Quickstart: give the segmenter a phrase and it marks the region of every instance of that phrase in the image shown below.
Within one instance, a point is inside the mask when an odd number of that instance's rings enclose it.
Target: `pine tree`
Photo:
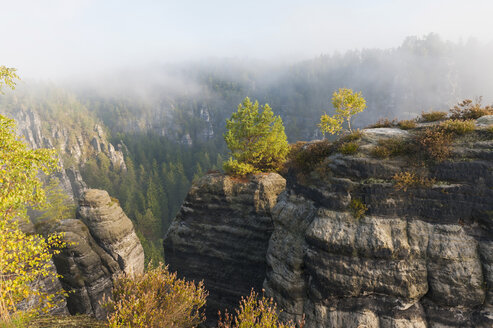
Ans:
[[[253,104],[247,96],[242,103],[238,105],[238,109],[227,122],[227,131],[224,136],[226,142],[231,153],[231,157],[223,165],[225,171],[230,174],[244,176],[251,173],[266,172],[279,170],[284,162],[289,151],[289,147],[282,120],[279,116],[275,116],[267,103],[259,108],[258,100]]]

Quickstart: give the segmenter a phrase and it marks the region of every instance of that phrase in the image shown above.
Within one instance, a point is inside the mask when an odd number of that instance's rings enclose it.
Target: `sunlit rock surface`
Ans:
[[[136,234],[132,223],[123,211],[116,199],[111,199],[107,192],[103,190],[89,189],[84,194],[79,203],[77,218],[81,219],[88,227],[93,237],[103,249],[107,252],[117,261],[124,272],[128,274],[136,274],[143,273],[144,265],[144,254],[142,246]]]

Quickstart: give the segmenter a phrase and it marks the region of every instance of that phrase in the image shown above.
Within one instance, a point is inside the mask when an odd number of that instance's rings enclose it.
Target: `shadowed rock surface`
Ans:
[[[59,254],[54,256],[54,260],[58,273],[62,276],[61,281],[65,290],[69,292],[67,300],[67,305],[71,314],[92,314],[99,318],[105,318],[106,312],[100,303],[105,295],[109,296],[113,285],[112,280],[114,275],[120,273],[121,270],[117,262],[97,244],[86,225],[81,220],[69,219],[61,222],[57,228],[57,230],[65,234],[64,238],[68,246]]]
[[[443,162],[419,166],[409,157],[394,157],[384,160],[374,158],[369,154],[379,139],[392,134],[394,129],[383,129],[381,134],[372,129],[359,141],[360,149],[357,154],[348,156],[336,152],[324,159],[319,169],[300,180],[298,172],[291,172],[286,191],[281,194],[273,211],[274,229],[267,254],[268,269],[264,286],[268,295],[272,296],[284,311],[281,316],[286,319],[297,319],[306,314],[306,328],[343,327],[493,327],[493,138],[482,129],[454,141],[451,158]],[[436,180],[431,186],[412,186],[406,191],[396,189],[392,178],[396,172],[412,171]],[[354,218],[350,208],[351,200],[359,200],[369,208],[361,218]],[[400,133],[400,138],[411,138],[414,130],[408,135]]]
[[[110,296],[115,276],[123,272],[128,273],[142,273],[144,269],[144,255],[142,246],[135,233],[132,223],[123,212],[118,203],[112,200],[106,191],[89,189],[82,196],[77,214],[78,219],[69,219],[61,221],[55,229],[59,232],[64,232],[64,236],[67,246],[60,254],[54,256],[54,260],[58,273],[62,275],[61,281],[64,288],[69,294],[67,301],[67,305],[71,314],[92,314],[101,320],[106,316],[106,312],[101,303],[105,295]]]
[[[243,181],[216,173],[206,175],[193,185],[180,211],[172,223],[164,239],[165,260],[171,271],[175,271],[189,280],[203,281],[210,294],[207,300],[207,319],[214,323],[218,310],[235,309],[241,297],[250,294],[251,287],[260,292],[265,277],[267,244],[273,229],[271,210],[276,203],[277,196],[285,187],[285,179],[276,173],[257,175]]]

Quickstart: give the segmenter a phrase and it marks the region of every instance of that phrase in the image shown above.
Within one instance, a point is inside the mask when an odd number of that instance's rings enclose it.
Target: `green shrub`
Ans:
[[[243,177],[247,176],[248,174],[260,172],[252,165],[247,163],[240,162],[236,160],[233,160],[230,156],[229,160],[223,163],[223,168],[226,174]]]
[[[398,126],[403,130],[405,130],[414,129],[417,125],[415,120],[403,120],[398,122]]]
[[[351,213],[355,219],[360,219],[365,214],[368,209],[368,208],[360,199],[354,198],[353,198],[350,203],[349,208],[351,212]]]
[[[358,150],[359,149],[359,145],[355,142],[345,142],[338,147],[338,151],[343,154],[347,155],[351,155],[356,153]]]
[[[465,120],[476,119],[482,116],[489,115],[493,115],[493,107],[489,106],[481,107],[481,97],[475,104],[471,99],[466,99],[456,105],[450,109],[450,118],[458,120]]]
[[[369,126],[369,128],[380,128],[393,127],[397,125],[397,121],[398,120],[394,119],[391,121],[387,118],[382,118],[372,125]]]
[[[396,190],[401,190],[406,191],[412,187],[430,187],[434,185],[436,181],[435,179],[430,179],[425,177],[419,176],[413,172],[406,171],[397,173],[393,176],[394,186]]]
[[[246,298],[241,298],[239,309],[235,309],[236,315],[228,314],[227,309],[224,315],[224,319],[220,312],[219,315],[218,328],[295,328],[296,326],[293,322],[283,323],[279,320],[277,307],[272,298],[266,298],[265,296],[259,297],[259,295],[252,290],[250,295]],[[304,320],[298,323],[298,327],[301,328],[304,326]]]
[[[118,199],[114,197],[111,197],[110,195],[110,201],[111,199],[110,205],[117,204],[119,207],[120,205],[120,203]]]
[[[448,133],[452,133],[458,135],[463,135],[467,133],[471,132],[475,130],[475,121],[471,119],[471,120],[450,119],[445,121],[440,124],[440,127]]]
[[[392,138],[388,139],[382,139],[378,141],[378,145],[373,148],[371,152],[371,155],[378,158],[387,158],[393,156],[397,156],[405,154],[409,151],[409,147],[407,142],[401,138]]]
[[[0,319],[0,328],[23,328],[32,327],[31,322],[35,317],[27,313],[24,313],[20,311],[19,311],[15,313],[8,319],[10,320],[4,320]]]
[[[446,118],[447,117],[447,113],[446,112],[436,111],[431,111],[431,112],[424,113],[426,112],[422,112],[421,116],[423,121],[426,122],[432,122],[441,120]]]
[[[160,264],[154,269],[149,266],[146,273],[134,276],[120,276],[114,283],[112,300],[106,299],[105,307],[109,310],[108,319],[108,326],[112,328],[122,327],[143,328],[174,327],[187,328],[195,327],[206,319],[202,309],[206,303],[206,298],[208,294],[204,288],[203,283],[188,282],[183,279],[178,279],[176,273],[170,273],[167,268]]]
[[[423,153],[429,159],[440,162],[444,160],[450,156],[451,151],[450,146],[452,139],[451,135],[436,125],[435,127],[428,128],[420,132],[416,137],[415,141],[418,148],[417,151]]]
[[[342,142],[347,142],[360,140],[362,136],[362,132],[359,130],[355,130],[350,133],[343,136],[339,139],[341,143]]]
[[[493,133],[493,124],[491,125],[487,128],[487,130],[488,132]]]
[[[377,145],[371,150],[371,154],[372,156],[377,158],[384,159],[390,157],[391,153],[391,151],[387,148],[383,146]]]
[[[323,160],[334,152],[334,147],[332,143],[324,139],[324,140],[310,144],[307,147],[305,143],[299,142],[291,146],[291,150],[288,156],[288,160],[286,164],[286,169],[292,168],[298,172],[307,173],[315,169]]]

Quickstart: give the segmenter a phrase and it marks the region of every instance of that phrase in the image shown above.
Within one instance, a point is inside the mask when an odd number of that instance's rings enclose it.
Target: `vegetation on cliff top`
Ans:
[[[253,173],[276,171],[281,168],[289,151],[289,148],[281,117],[273,114],[272,110],[268,104],[259,107],[258,100],[253,104],[248,97],[238,106],[237,112],[234,112],[226,125],[228,131],[224,134],[224,138],[231,153],[231,157],[224,164],[224,170],[228,173],[233,175],[244,176]]]
[[[346,88],[342,88],[332,94],[332,104],[336,110],[336,114],[332,117],[324,113],[321,117],[319,126],[322,133],[338,134],[343,128],[343,122],[347,122],[348,131],[352,133],[351,120],[353,116],[363,111],[366,107],[366,101],[361,94],[361,92],[354,92],[353,90]]]

